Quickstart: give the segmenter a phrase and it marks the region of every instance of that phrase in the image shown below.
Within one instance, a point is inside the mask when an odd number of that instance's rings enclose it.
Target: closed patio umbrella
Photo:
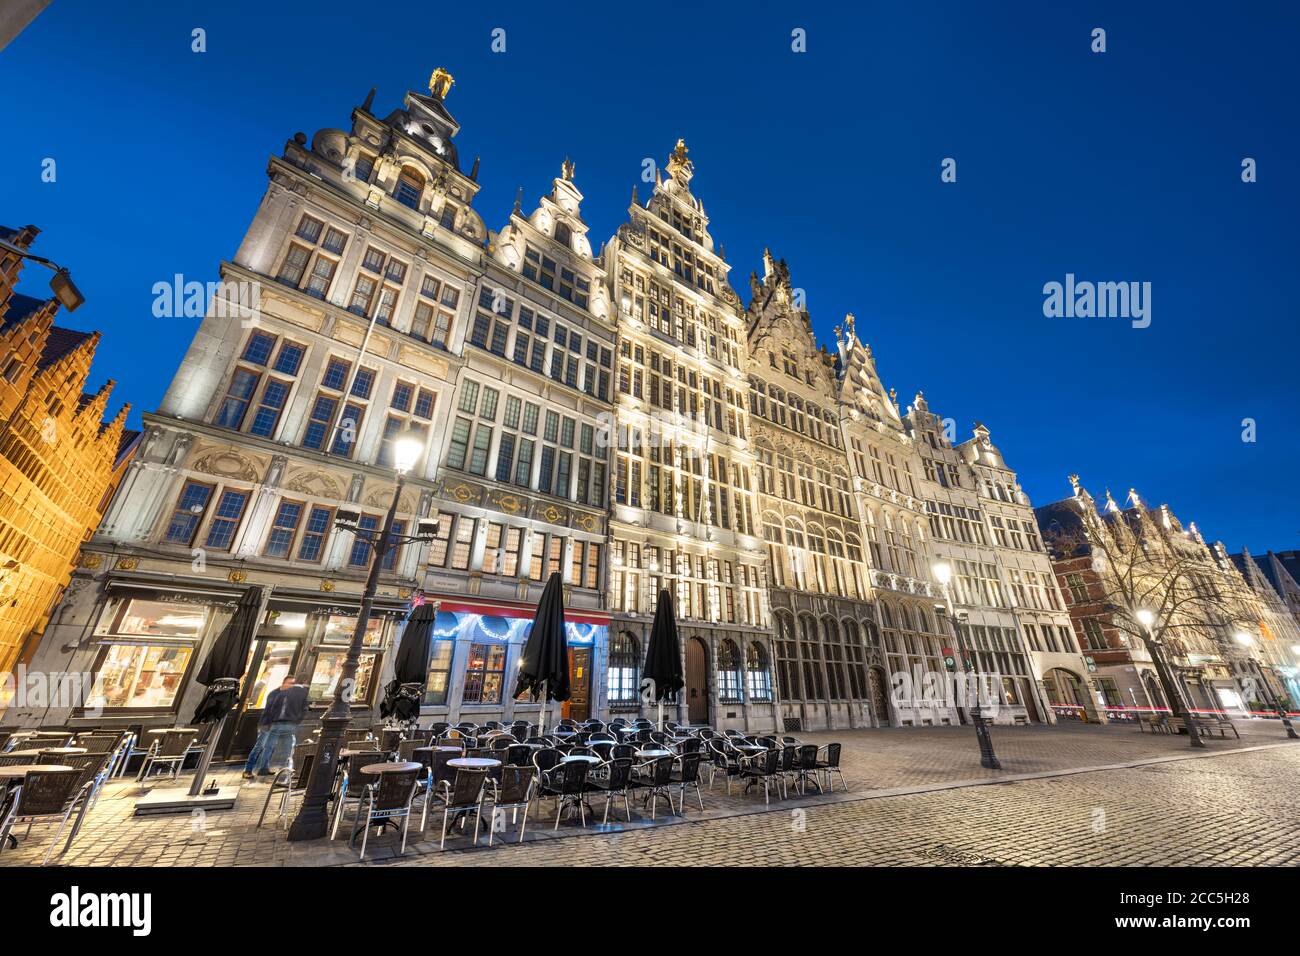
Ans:
[[[215,723],[197,768],[190,792],[191,796],[198,796],[226,718],[238,700],[241,681],[248,663],[249,653],[257,628],[263,597],[262,588],[252,585],[244,591],[230,620],[214,643],[196,678],[206,689],[193,717],[193,724]]]
[[[542,700],[539,734],[545,732],[547,704],[549,700],[564,701],[570,698],[569,670],[564,620],[563,589],[559,573],[553,571],[545,585],[521,659],[520,669],[514,692],[516,698],[527,690],[535,701],[540,696]]]
[[[423,603],[416,607],[409,616],[396,654],[393,680],[386,686],[384,699],[379,706],[382,718],[392,718],[407,724],[418,716],[426,684],[432,637],[438,607],[437,603]]]
[[[680,643],[672,595],[666,588],[660,591],[647,649],[645,666],[642,673],[643,681],[648,681],[659,705],[659,728],[663,727],[663,708],[665,700],[675,700],[678,692],[684,685]]]

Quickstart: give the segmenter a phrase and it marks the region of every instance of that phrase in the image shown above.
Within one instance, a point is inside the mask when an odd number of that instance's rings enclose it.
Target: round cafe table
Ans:
[[[643,749],[636,752],[637,756],[642,758],[653,759],[673,756],[670,751],[662,749]]]
[[[447,762],[447,766],[459,769],[489,769],[501,766],[503,762],[495,759],[478,757],[474,758],[465,757],[453,759]]]
[[[365,765],[361,769],[362,772],[368,774],[380,774],[390,772],[417,770],[421,769],[422,765],[418,762],[404,761],[396,762],[383,762]]]
[[[560,759],[560,763],[579,762],[585,762],[589,764],[597,764],[602,762],[598,756],[592,755],[566,755]]]

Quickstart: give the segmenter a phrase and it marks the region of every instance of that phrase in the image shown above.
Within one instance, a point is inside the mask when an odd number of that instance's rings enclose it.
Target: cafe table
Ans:
[[[57,748],[36,748],[10,751],[4,755],[8,757],[37,758],[44,754],[49,754],[57,756],[67,756],[82,755],[88,752],[86,748],[68,747],[61,747]]]
[[[600,757],[593,755],[574,755],[566,755],[561,758],[560,763],[583,762],[594,765],[602,762]]]
[[[398,761],[394,762],[382,762],[365,765],[361,769],[362,773],[369,774],[379,774],[402,771],[418,770],[422,768],[422,764],[410,761]]]
[[[654,759],[673,756],[672,752],[664,749],[643,749],[636,752],[636,756],[648,759]]]
[[[490,769],[502,766],[502,761],[496,759],[476,757],[472,758],[468,757],[456,758],[448,761],[447,766],[458,769]]]

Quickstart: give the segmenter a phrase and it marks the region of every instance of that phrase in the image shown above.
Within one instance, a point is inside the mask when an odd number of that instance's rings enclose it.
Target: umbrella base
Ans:
[[[239,793],[239,787],[220,787],[216,793],[191,796],[186,788],[162,788],[154,790],[137,801],[134,812],[136,816],[188,813],[198,810],[208,812],[232,809]]]

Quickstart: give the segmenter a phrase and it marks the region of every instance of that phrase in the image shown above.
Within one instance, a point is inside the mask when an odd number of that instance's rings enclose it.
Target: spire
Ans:
[[[370,113],[372,110],[373,102],[377,91],[377,87],[372,87],[366,97],[361,107],[364,112]]]
[[[481,157],[476,156],[473,163],[469,178],[472,181],[477,182]]]
[[[764,273],[763,278],[765,283],[771,277],[775,269],[775,265],[769,248],[765,246],[763,253]]]
[[[635,182],[632,187],[631,200],[631,205],[636,206],[639,204],[637,188]]]
[[[1107,513],[1117,513],[1121,510],[1113,498],[1109,488],[1106,488],[1105,493],[1105,499],[1106,499],[1104,507]]]
[[[523,188],[521,184],[518,188],[513,210],[514,214],[521,214],[521,205]]]

